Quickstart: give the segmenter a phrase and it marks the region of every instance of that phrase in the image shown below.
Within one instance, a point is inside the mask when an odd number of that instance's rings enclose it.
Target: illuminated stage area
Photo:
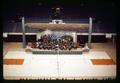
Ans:
[[[6,80],[32,80],[30,79],[37,80],[95,80],[112,80],[110,79],[117,80],[117,76],[116,47],[116,23],[115,2],[111,1],[107,2],[99,0],[101,1],[96,0],[95,2],[82,0],[76,0],[78,1],[71,0],[64,2],[66,0],[59,0],[55,1],[51,0],[37,0],[23,1],[21,0],[13,1],[4,1],[3,12],[3,51],[3,79]]]
[[[94,51],[87,53],[85,53],[81,55],[76,55],[72,54],[62,55],[56,54],[58,55],[51,55],[43,54],[45,55],[37,54],[28,53],[21,51],[10,51],[5,55],[4,60],[3,71],[3,75],[4,79],[110,79],[115,79],[116,77],[116,65],[108,55],[106,52],[102,51]],[[15,61],[13,62],[16,58],[18,62],[21,60],[23,60],[23,63],[21,64],[16,64]],[[13,64],[11,64],[10,60],[12,59]],[[5,60],[9,60],[8,62]]]
[[[3,59],[3,75],[4,79],[12,80],[29,79],[48,79],[53,80],[51,79],[58,80],[65,79],[69,80],[70,79],[74,80],[89,79],[96,79],[100,80],[107,79],[116,79],[116,64],[110,56],[106,52],[103,48],[104,48],[104,45],[100,48],[104,50],[95,50],[95,51],[92,49],[98,49],[95,47],[93,47],[92,43],[92,35],[93,37],[92,30],[92,20],[91,16],[89,19],[89,23],[85,24],[84,26],[80,23],[76,23],[72,24],[73,23],[60,24],[36,23],[26,23],[24,17],[22,17],[22,28],[21,41],[20,41],[22,44],[20,49],[16,50],[18,51],[13,51],[12,46],[12,44],[9,48],[5,47],[4,51],[8,50],[7,51]],[[27,39],[26,32],[27,28],[26,27],[33,29],[33,28],[38,30],[39,31],[33,35],[35,35],[35,39],[31,39],[31,37],[29,41]],[[108,39],[113,40],[110,45],[112,45],[113,50],[115,50],[114,45],[114,34],[108,33],[110,34],[106,33],[103,35],[106,40]],[[82,35],[84,34],[76,31],[84,28],[87,28],[87,36],[85,33],[87,39],[82,39]],[[4,39],[4,44],[7,44],[12,37],[7,33],[4,34],[6,41]],[[19,40],[19,34],[16,34],[18,35],[12,33],[11,36],[16,36],[16,39]],[[12,42],[14,43],[17,49],[19,45],[17,46],[16,42]],[[30,33],[29,37],[33,36]],[[71,26],[71,24],[74,25],[75,26]],[[20,52],[21,47],[22,49]],[[115,55],[111,55],[114,56],[115,58]],[[109,49],[111,48],[106,48]]]

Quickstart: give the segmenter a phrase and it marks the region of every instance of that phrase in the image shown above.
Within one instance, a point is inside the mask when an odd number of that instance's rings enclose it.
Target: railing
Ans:
[[[22,32],[21,23],[20,21],[17,25],[15,23],[11,22],[6,22],[4,23],[3,24],[3,32]],[[110,32],[115,33],[116,32],[115,30],[115,26],[114,28],[110,28],[101,24],[102,25],[98,24],[94,24],[93,22],[93,28],[92,32],[95,33],[112,33]],[[89,19],[74,18],[74,19],[70,17],[71,18],[66,17],[62,17],[63,22],[68,23],[88,23]],[[37,23],[38,22],[50,23],[48,22],[52,21],[52,19],[48,17],[44,18],[27,18],[26,16],[25,21],[25,23],[33,22]],[[26,32],[33,32],[33,33],[38,31],[36,30],[34,30],[26,27]],[[86,32],[87,34],[88,30],[84,29],[85,30],[78,30],[78,32]]]
[[[63,20],[63,22],[68,23],[88,23],[89,21],[89,19],[85,19],[75,18],[76,19],[72,18],[67,18],[63,17],[59,20]],[[48,22],[47,23],[52,21],[52,18],[25,18],[25,22],[28,22],[26,23],[31,22],[46,22],[44,23]]]

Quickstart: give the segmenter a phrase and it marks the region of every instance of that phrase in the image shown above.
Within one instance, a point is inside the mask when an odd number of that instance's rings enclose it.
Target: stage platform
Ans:
[[[82,49],[78,48],[75,49],[73,50],[74,49],[70,50],[62,50],[58,49],[54,50],[44,50],[36,49],[32,49],[32,53],[35,55],[36,54],[40,54],[41,55],[46,54],[51,55],[52,54],[57,55],[58,54],[65,55],[63,54],[67,55],[68,53],[68,55],[73,54],[78,55],[82,55],[83,51],[82,53]]]
[[[97,80],[106,79],[115,79],[116,77],[116,65],[109,56],[106,52],[102,51],[91,51],[87,53],[83,53],[83,54],[79,56],[79,55],[72,54],[68,55],[64,54],[64,55],[59,54],[53,55],[46,54],[38,56],[40,54],[35,54],[29,53],[22,51],[8,51],[8,53],[4,56],[3,61],[8,60],[17,59],[22,59],[23,63],[21,64],[3,64],[3,75],[4,79],[18,80],[21,79],[54,79],[52,80],[59,79],[75,79],[79,80],[84,79],[99,79]],[[102,64],[94,63],[96,59],[100,63],[102,63]],[[15,63],[15,61],[14,61],[11,63]],[[95,60],[94,61],[94,62],[91,61]],[[108,62],[109,60],[110,62],[110,63]],[[101,61],[102,60],[103,60],[105,61]],[[104,65],[103,63],[104,62]]]

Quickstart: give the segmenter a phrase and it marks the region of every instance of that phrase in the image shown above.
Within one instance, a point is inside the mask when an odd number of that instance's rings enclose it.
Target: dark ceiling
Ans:
[[[107,26],[109,25],[111,28],[111,25],[115,25],[116,19],[117,10],[116,6],[116,2],[115,1],[117,0],[3,0],[2,3],[2,14],[3,20],[10,20],[14,18],[16,14],[22,14],[28,16],[29,14],[32,14],[38,18],[40,17],[38,16],[49,16],[44,14],[48,12],[46,11],[49,11],[51,7],[55,5],[59,5],[63,7],[64,13],[65,13],[69,16],[70,13],[71,15],[72,16],[76,16],[76,18],[78,14],[78,18],[86,17],[88,18],[91,14],[91,16],[95,16],[95,19],[97,19],[97,22],[103,24],[101,23],[106,23]],[[107,24],[107,22],[108,22],[110,23]],[[31,19],[32,15],[30,17]],[[112,28],[114,28],[113,26]],[[28,14],[25,14],[26,13]]]
[[[36,6],[51,6],[57,4],[64,6],[79,6],[94,7],[114,7],[115,5],[115,0],[3,0],[3,7],[21,7]]]
[[[24,13],[29,11],[27,10],[31,10],[28,12],[32,13],[31,12],[36,9],[36,10],[38,9],[41,14],[41,9],[38,8],[48,8],[49,8],[55,5],[61,5],[64,9],[68,7],[72,8],[71,9],[71,11],[79,10],[81,12],[76,12],[82,14],[82,12],[84,16],[84,12],[86,16],[86,14],[90,15],[90,13],[91,13],[98,16],[98,18],[101,17],[101,18],[105,18],[110,19],[108,18],[113,17],[113,19],[116,15],[116,4],[115,0],[3,0],[2,5],[3,13],[3,17],[6,17],[14,14],[15,15],[17,13]],[[43,10],[46,11],[46,10],[43,9],[42,12]],[[33,12],[36,13],[38,12]]]

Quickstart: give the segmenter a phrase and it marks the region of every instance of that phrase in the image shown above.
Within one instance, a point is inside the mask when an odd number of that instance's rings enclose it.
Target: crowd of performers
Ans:
[[[73,42],[73,38],[71,36],[67,35],[65,35],[58,39],[54,39],[50,38],[51,37],[47,35],[43,35],[42,37],[35,42],[32,42],[32,48],[37,48],[47,50],[57,50],[58,49],[63,50],[67,50],[76,49],[77,47],[77,43]]]

